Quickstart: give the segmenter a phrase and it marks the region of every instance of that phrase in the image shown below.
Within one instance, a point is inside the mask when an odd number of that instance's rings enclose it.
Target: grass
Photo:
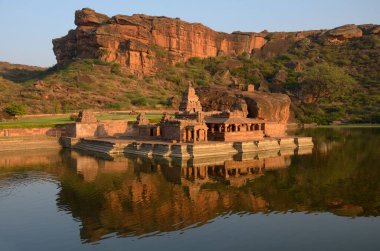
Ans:
[[[69,117],[71,116],[69,115],[65,116],[50,116],[42,117],[20,118],[16,120],[1,122],[0,123],[0,129],[17,128],[35,128],[48,127],[52,127],[58,125],[66,124],[72,122]]]
[[[63,115],[40,117],[36,117],[20,118],[16,120],[0,122],[0,129],[19,128],[34,128],[53,127],[59,125],[68,124],[73,122],[70,118],[70,114],[67,115]],[[97,119],[102,120],[122,120],[133,121],[136,119],[136,115],[130,115],[126,113],[102,113],[96,115]],[[159,122],[162,116],[162,113],[147,113],[146,117],[153,123]]]
[[[135,121],[137,115],[130,115],[126,113],[100,113],[102,114],[97,114],[96,117],[100,120],[120,120]],[[146,116],[150,121],[150,122],[155,123],[160,121],[162,117],[162,113],[156,112],[158,113],[147,113]]]

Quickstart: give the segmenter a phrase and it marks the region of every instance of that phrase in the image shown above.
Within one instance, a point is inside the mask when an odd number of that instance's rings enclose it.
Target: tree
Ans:
[[[313,66],[306,70],[304,78],[301,84],[301,92],[303,97],[311,97],[312,102],[318,102],[323,98],[327,98],[333,100],[338,98],[342,98],[346,96],[352,91],[355,86],[356,82],[351,76],[344,72],[341,68],[325,63],[321,63]]]

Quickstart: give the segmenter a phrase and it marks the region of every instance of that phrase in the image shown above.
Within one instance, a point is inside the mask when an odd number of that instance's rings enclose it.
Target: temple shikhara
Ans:
[[[139,113],[131,125],[126,120],[112,121],[114,120],[98,121],[92,112],[84,111],[79,114],[76,122],[67,126],[66,133],[61,139],[62,145],[69,148],[85,150],[111,154],[135,154],[140,155],[188,158],[213,156],[217,155],[228,156],[240,153],[284,150],[289,151],[300,151],[300,146],[313,146],[312,139],[307,137],[288,137],[285,132],[286,124],[255,118],[249,118],[247,113],[239,110],[231,111],[214,111],[204,112],[200,101],[191,83],[183,94],[178,111],[173,114],[164,113],[159,123],[151,123],[144,112]]]

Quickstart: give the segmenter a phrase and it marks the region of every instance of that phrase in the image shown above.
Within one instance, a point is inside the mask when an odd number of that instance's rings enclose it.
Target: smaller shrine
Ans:
[[[137,115],[136,122],[135,122],[132,127],[132,136],[135,137],[147,139],[147,138],[156,137],[160,136],[160,129],[158,125],[156,124],[150,124],[149,119],[147,118],[145,113],[141,113]]]
[[[84,111],[80,111],[76,119],[75,118],[75,122],[84,123],[97,123],[98,121],[95,116],[93,112],[90,110],[82,110]]]

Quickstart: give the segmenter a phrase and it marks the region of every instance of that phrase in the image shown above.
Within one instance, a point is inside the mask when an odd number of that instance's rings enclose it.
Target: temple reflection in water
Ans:
[[[180,159],[148,158],[134,156],[120,157],[110,160],[102,158],[96,158],[75,152],[68,152],[64,159],[72,171],[77,173],[76,177],[73,173],[61,176],[62,189],[59,195],[58,203],[59,207],[72,212],[74,216],[80,219],[83,225],[82,238],[92,241],[98,240],[103,236],[111,232],[116,232],[122,236],[147,234],[153,232],[163,232],[177,230],[191,226],[206,223],[219,215],[229,212],[269,212],[268,204],[262,196],[247,192],[242,189],[248,182],[264,175],[268,172],[285,169],[291,164],[291,157],[287,155],[280,156],[277,152],[268,152],[265,156],[251,155],[238,155],[226,160],[220,158],[194,159],[184,161]]]
[[[257,154],[230,156],[226,159],[215,158],[183,160],[179,159],[151,158],[136,156],[91,156],[85,153],[65,151],[59,153],[55,151],[40,153],[0,154],[1,183],[6,179],[12,179],[12,173],[34,170],[54,175],[59,185],[59,191],[56,202],[59,209],[70,214],[81,223],[80,235],[84,242],[93,242],[99,240],[110,234],[122,236],[143,236],[148,234],[175,231],[208,223],[217,217],[226,214],[288,212],[329,212],[341,216],[355,217],[380,215],[380,208],[376,198],[380,198],[380,185],[375,178],[380,175],[380,170],[369,165],[377,161],[375,152],[362,152],[356,155],[357,138],[350,139],[336,134],[333,140],[317,142],[315,149],[303,149],[296,152],[268,152]],[[367,140],[366,144],[373,142]]]

